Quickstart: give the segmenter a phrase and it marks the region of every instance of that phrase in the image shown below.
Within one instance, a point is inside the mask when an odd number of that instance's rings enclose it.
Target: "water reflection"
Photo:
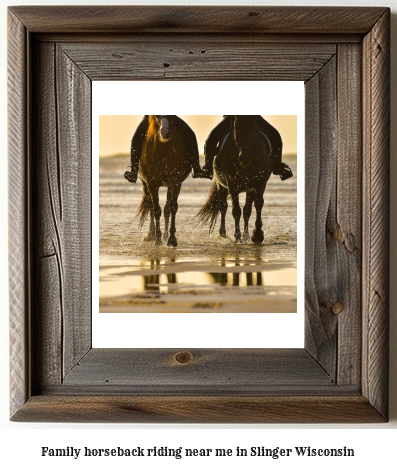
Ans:
[[[233,273],[208,273],[209,281],[213,283],[218,284],[221,286],[261,286],[265,285],[264,281],[264,277],[262,276],[262,272],[237,272]]]
[[[237,288],[255,286],[296,286],[296,270],[292,268],[285,268],[275,271],[258,271],[256,272],[250,271],[224,272],[213,272],[195,271],[164,273],[152,273],[148,275],[134,275],[129,277],[128,285],[131,291],[152,292],[166,293],[195,288],[211,289],[216,286]],[[283,279],[283,283],[279,282]]]
[[[297,275],[296,264],[288,263],[268,263],[262,260],[252,259],[229,259],[223,258],[206,263],[178,260],[160,257],[152,260],[141,260],[129,265],[109,265],[100,267],[100,297],[122,296],[130,294],[150,294],[185,293],[199,289],[202,292],[210,292],[220,288],[235,289],[245,289],[249,287],[287,287],[296,289],[297,281]]]
[[[296,270],[291,268],[286,269],[281,269],[279,273],[272,271],[268,272],[264,271],[262,272],[240,271],[231,273],[229,272],[208,272],[196,271],[168,273],[156,273],[148,275],[140,275],[130,276],[128,281],[129,291],[146,293],[150,292],[165,293],[188,290],[198,288],[206,290],[213,289],[217,286],[238,288],[256,286],[296,286]],[[284,279],[284,283],[280,284],[279,279]]]

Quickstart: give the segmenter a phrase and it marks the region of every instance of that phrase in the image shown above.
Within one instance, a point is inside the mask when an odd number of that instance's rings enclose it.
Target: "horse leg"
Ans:
[[[150,209],[150,220],[149,229],[147,233],[142,239],[142,241],[147,242],[151,242],[155,241],[156,238],[155,231],[154,212],[153,209]]]
[[[142,240],[146,242],[146,241],[150,242],[155,240],[155,228],[154,219],[153,206],[151,196],[147,186],[146,182],[142,181],[143,189],[145,196],[145,197],[150,204],[150,223],[148,233],[144,236]]]
[[[151,242],[155,240],[155,232],[154,213],[152,208],[150,211],[150,221],[148,233],[143,237],[143,241],[147,241]]]
[[[166,245],[176,247],[177,245],[177,240],[175,235],[176,231],[176,227],[175,222],[176,218],[176,214],[178,210],[178,199],[181,187],[181,185],[174,185],[171,190],[170,206],[171,220],[170,231],[170,235]]]
[[[249,240],[249,230],[248,226],[250,217],[252,212],[252,204],[254,200],[255,194],[254,192],[247,192],[246,195],[246,202],[243,209],[244,229],[243,238],[244,242]]]
[[[219,185],[218,194],[219,207],[221,215],[221,222],[220,226],[219,237],[223,238],[227,238],[226,227],[226,215],[228,207],[227,198],[228,193],[227,189]]]
[[[168,188],[167,193],[167,198],[166,203],[164,209],[165,227],[163,237],[163,241],[167,240],[169,236],[169,223],[171,211],[170,212],[171,196],[171,190],[172,189]]]
[[[254,202],[256,211],[256,217],[255,228],[251,239],[253,243],[257,244],[261,244],[263,242],[264,238],[264,233],[262,229],[261,230],[263,223],[262,225],[261,213],[263,206],[264,203],[263,192],[257,192],[257,195]]]
[[[162,235],[160,225],[160,219],[162,212],[159,202],[159,186],[153,186],[147,185],[151,196],[155,228],[155,245],[161,245],[162,241],[160,240]]]
[[[239,200],[239,195],[236,193],[231,193],[232,205],[232,213],[235,223],[235,232],[234,234],[235,238],[234,242],[237,243],[239,242],[242,243],[240,228],[240,222],[242,211],[240,207]]]

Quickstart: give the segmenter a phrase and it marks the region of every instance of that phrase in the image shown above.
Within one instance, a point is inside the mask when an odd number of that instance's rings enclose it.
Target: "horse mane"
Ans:
[[[156,140],[157,132],[157,121],[155,117],[155,115],[149,115],[149,122],[148,129],[146,137],[147,137],[147,140],[150,140],[153,136],[154,141]]]

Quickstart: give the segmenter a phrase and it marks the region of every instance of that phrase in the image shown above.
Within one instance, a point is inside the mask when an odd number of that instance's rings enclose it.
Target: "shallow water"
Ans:
[[[296,265],[283,263],[252,265],[226,263],[221,266],[216,263],[208,264],[185,262],[178,263],[174,262],[169,264],[157,259],[148,266],[141,263],[131,262],[127,264],[111,265],[102,265],[100,269],[100,288],[101,296],[108,298],[116,294],[123,296],[140,293],[171,293],[182,292],[196,288],[208,290],[213,290],[215,286],[244,288],[254,286],[261,287],[296,287],[297,277]]]
[[[296,158],[286,162],[294,171],[294,177],[282,183],[276,175],[270,178],[264,197],[265,203],[262,213],[263,227],[265,238],[261,246],[251,243],[233,244],[234,223],[230,203],[226,221],[228,238],[218,238],[219,220],[213,234],[209,234],[208,227],[198,225],[192,220],[205,201],[212,181],[188,178],[182,185],[176,222],[178,245],[175,249],[165,245],[157,247],[151,242],[143,242],[142,238],[148,229],[148,221],[141,232],[138,228],[138,221],[134,219],[141,199],[142,183],[130,184],[123,177],[123,171],[128,162],[127,158],[100,159],[99,200],[99,233],[100,299],[105,306],[116,305],[119,298],[129,298],[138,302],[143,294],[164,296],[165,302],[171,295],[192,292],[192,296],[197,293],[204,294],[244,292],[245,299],[251,295],[256,297],[260,294],[290,295],[296,297],[297,211],[296,184]],[[165,204],[166,188],[160,190],[160,203]],[[255,210],[250,221],[250,234],[253,230],[255,218]],[[244,205],[245,195],[240,195],[240,205]],[[266,309],[259,302],[255,309]]]

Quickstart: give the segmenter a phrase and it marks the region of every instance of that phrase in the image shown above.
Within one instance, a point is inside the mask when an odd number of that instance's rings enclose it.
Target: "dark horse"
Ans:
[[[191,160],[187,157],[188,151],[184,140],[174,123],[176,115],[150,115],[147,135],[142,145],[139,167],[139,175],[143,185],[143,195],[138,212],[140,219],[139,226],[141,228],[150,213],[150,222],[149,231],[143,240],[154,241],[157,246],[162,244],[162,235],[160,227],[160,219],[162,212],[159,202],[159,187],[167,187],[167,197],[164,209],[165,227],[163,239],[167,241],[168,246],[177,246],[175,219],[178,208],[178,198],[182,183],[188,176],[192,167]],[[171,216],[171,226],[168,225]]]
[[[251,238],[252,242],[259,244],[263,242],[264,238],[262,227],[261,213],[264,202],[263,197],[267,182],[272,172],[271,146],[266,136],[257,129],[254,116],[233,115],[230,133],[226,135],[214,160],[214,170],[215,180],[209,192],[208,199],[197,215],[201,223],[210,223],[210,232],[212,232],[220,211],[221,221],[219,235],[226,238],[225,218],[228,206],[226,198],[230,195],[232,203],[232,212],[235,222],[235,242],[242,242],[249,239],[248,225],[252,210],[252,204],[255,203],[256,215],[255,228]],[[240,221],[242,212],[239,202],[239,196],[241,192],[246,192],[246,202],[243,210],[244,226],[244,232],[242,237],[240,230]]]

